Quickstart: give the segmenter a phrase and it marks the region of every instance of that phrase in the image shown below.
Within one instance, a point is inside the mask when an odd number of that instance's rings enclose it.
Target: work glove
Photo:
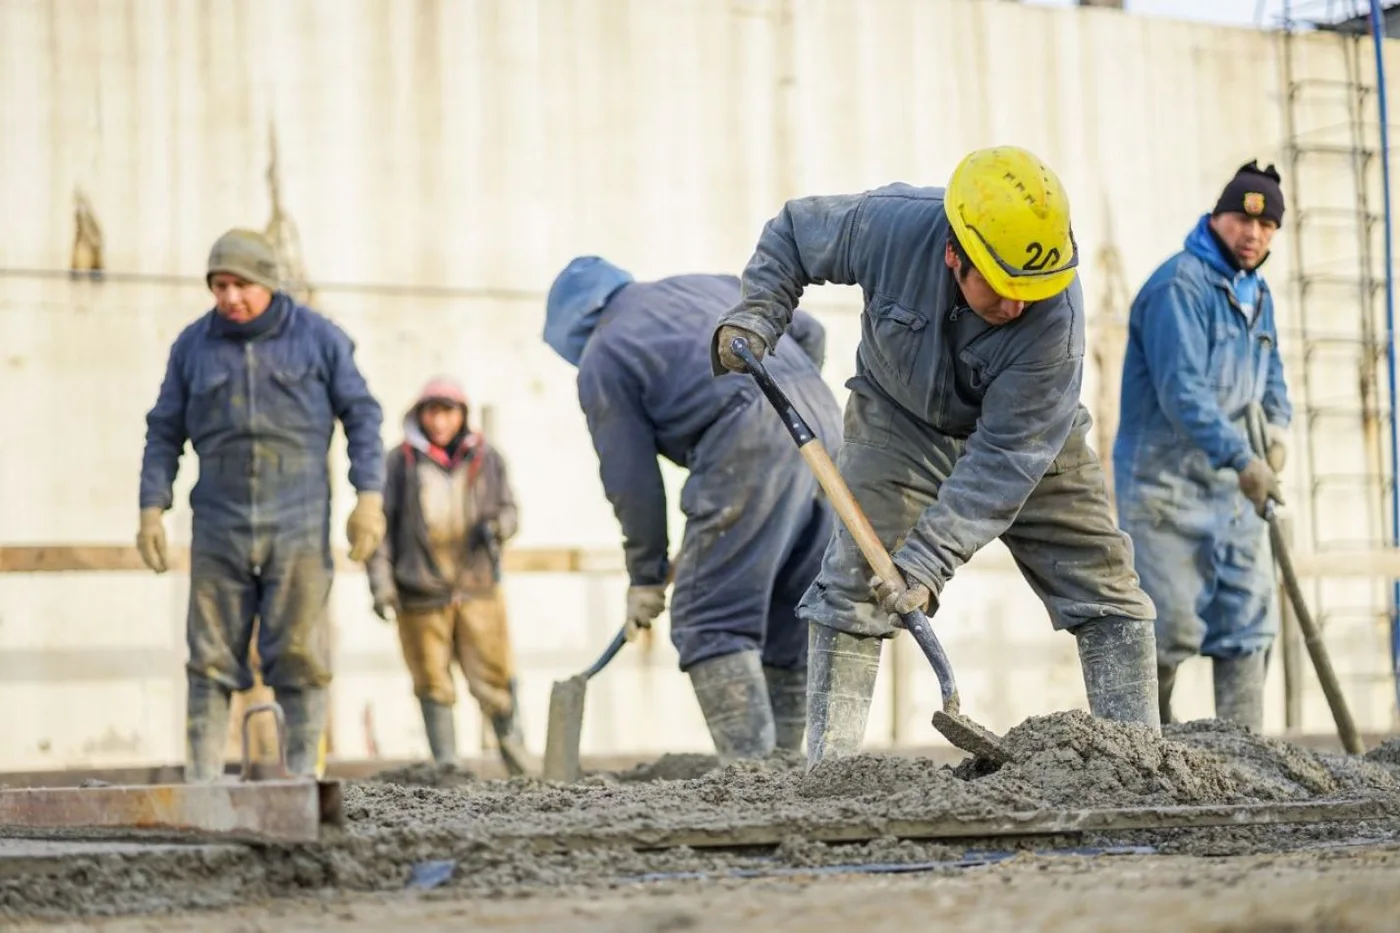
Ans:
[[[398,609],[397,600],[391,596],[387,598],[376,598],[373,604],[373,610],[380,619],[388,623],[393,624],[397,622],[398,614]]]
[[[665,592],[666,588],[665,584],[657,585],[630,586],[627,593],[626,622],[629,640],[641,629],[649,629],[653,621],[664,611],[666,603]]]
[[[901,616],[917,609],[926,613],[932,598],[931,590],[925,585],[918,583],[908,586],[899,581],[886,581],[877,575],[869,579],[869,585],[876,596],[877,601],[883,611],[897,616]]]
[[[1276,474],[1281,473],[1287,458],[1287,431],[1284,427],[1270,423],[1265,427],[1266,455],[1267,463]]]
[[[136,538],[136,544],[142,560],[145,565],[157,574],[164,573],[168,569],[167,538],[163,523],[163,510],[158,507],[149,507],[141,510],[139,528]]]
[[[1267,503],[1271,499],[1280,504],[1284,502],[1277,475],[1264,459],[1255,456],[1238,474],[1238,480],[1240,491],[1254,506],[1261,518],[1265,515]]]
[[[368,560],[374,553],[383,539],[386,529],[386,521],[382,505],[382,494],[375,492],[360,492],[357,498],[357,502],[347,521],[347,535],[350,545],[349,556],[352,561],[362,563]]]
[[[479,522],[474,526],[471,537],[473,546],[485,548],[490,548],[500,543],[500,529],[499,522],[494,519],[486,519]]]
[[[768,348],[763,338],[755,332],[733,325],[722,325],[716,337],[719,360],[726,370],[742,373],[747,372],[747,367],[739,357],[733,353],[729,343],[736,337],[743,337],[748,343],[753,356],[761,361],[764,357]]]

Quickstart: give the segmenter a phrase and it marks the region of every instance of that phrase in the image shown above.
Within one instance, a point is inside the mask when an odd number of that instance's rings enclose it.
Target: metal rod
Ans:
[[[1396,415],[1397,393],[1397,359],[1395,343],[1393,252],[1393,235],[1390,189],[1388,108],[1384,52],[1384,22],[1380,0],[1370,0],[1370,21],[1375,57],[1382,182],[1386,328],[1389,398],[1390,454],[1393,474],[1400,473],[1400,428]],[[1400,713],[1400,578],[1392,585],[1391,651],[1397,709]],[[1400,476],[1393,476],[1391,487],[1390,515],[1392,541],[1400,545]]]

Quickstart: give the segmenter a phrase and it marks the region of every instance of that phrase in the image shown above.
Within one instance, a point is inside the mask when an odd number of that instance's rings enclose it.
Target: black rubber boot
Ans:
[[[764,665],[763,669],[775,730],[775,749],[791,751],[800,750],[806,725],[807,701],[807,672],[805,668],[785,669]]]
[[[766,758],[775,748],[775,724],[760,655],[758,651],[740,651],[707,659],[690,667],[688,673],[722,765],[740,759]]]
[[[1158,679],[1158,696],[1160,721],[1164,724],[1175,722],[1171,710],[1171,702],[1177,670],[1176,666],[1159,665],[1157,669]]]
[[[1241,724],[1257,734],[1263,731],[1263,693],[1265,677],[1264,653],[1260,651],[1233,659],[1213,658],[1213,675],[1216,718]]]
[[[425,698],[420,698],[420,705],[425,726],[426,735],[435,765],[455,764],[456,756],[455,720],[453,707]]]
[[[187,672],[187,716],[186,721],[187,741],[184,780],[188,783],[209,783],[219,780],[223,776],[230,710],[230,691],[220,683],[198,674]]]
[[[525,748],[524,738],[518,715],[517,683],[513,678],[508,686],[512,706],[508,712],[495,714],[489,718],[498,743],[498,748],[504,765],[511,776],[518,776],[528,773],[530,769],[530,758]]]
[[[326,692],[324,688],[310,687],[302,689],[279,688],[274,690],[277,701],[282,708],[286,724],[287,750],[287,769],[295,777],[316,777],[320,743],[324,729],[327,710]]]
[[[808,742],[808,770],[825,759],[847,757],[857,753],[863,740],[881,657],[882,638],[850,635],[822,625],[813,624],[809,627]]]
[[[1074,629],[1091,713],[1098,718],[1143,724],[1160,734],[1160,698],[1156,664],[1156,649],[1153,622],[1116,617],[1108,617],[1084,623]]]

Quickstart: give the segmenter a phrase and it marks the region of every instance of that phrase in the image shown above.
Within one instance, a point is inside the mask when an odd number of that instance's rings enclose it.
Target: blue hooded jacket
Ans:
[[[1145,480],[1162,473],[1199,473],[1201,481],[1234,484],[1233,477],[1215,477],[1217,471],[1242,469],[1253,455],[1243,423],[1247,408],[1262,389],[1262,407],[1269,423],[1287,427],[1292,416],[1279,350],[1272,296],[1259,271],[1240,271],[1211,230],[1207,213],[1186,238],[1184,250],[1160,265],[1133,301],[1121,386],[1120,421],[1112,455],[1120,488],[1135,477]],[[1265,386],[1255,386],[1261,351],[1269,353]],[[1259,336],[1272,338],[1269,350],[1260,350]]]
[[[684,468],[693,469],[695,450],[703,443],[729,443],[706,433],[727,412],[759,394],[756,384],[746,375],[732,374],[716,380],[710,373],[709,340],[722,314],[738,300],[740,287],[736,276],[684,275],[637,283],[630,274],[594,256],[572,260],[549,290],[544,340],[565,359],[578,366],[578,395],[599,460],[604,490],[622,527],[631,582],[640,585],[664,583],[669,568],[666,499],[658,455]],[[796,347],[780,346],[770,361],[770,370],[832,450],[840,442],[839,407],[819,374],[825,351],[825,330],[813,316],[799,311],[789,332]],[[775,416],[764,421],[787,444],[781,420]],[[750,481],[765,482],[766,476],[758,473]]]

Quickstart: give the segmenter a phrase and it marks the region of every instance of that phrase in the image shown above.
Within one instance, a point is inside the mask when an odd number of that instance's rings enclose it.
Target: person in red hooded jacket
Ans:
[[[436,764],[454,764],[456,755],[452,661],[457,660],[471,693],[493,726],[507,770],[514,775],[527,771],[527,760],[517,714],[515,671],[504,600],[499,587],[501,545],[516,533],[518,513],[503,456],[468,426],[468,398],[459,383],[442,377],[429,381],[404,419],[404,442],[387,454],[384,504],[388,532],[369,565],[369,581],[376,614],[398,626],[401,646],[422,710],[429,745]]]

